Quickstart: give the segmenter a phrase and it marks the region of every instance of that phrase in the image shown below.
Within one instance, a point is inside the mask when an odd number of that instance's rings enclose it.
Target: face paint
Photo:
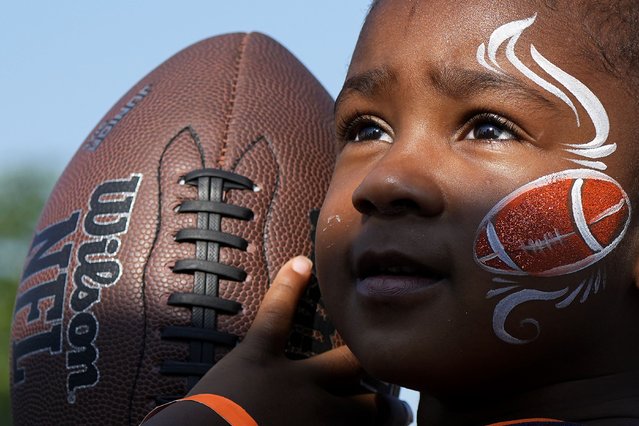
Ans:
[[[566,144],[565,152],[592,159],[603,158],[613,153],[616,149],[616,143],[605,145],[609,132],[609,120],[605,109],[595,94],[579,80],[562,70],[547,59],[531,43],[530,53],[533,60],[537,65],[566,89],[581,105],[588,115],[595,129],[595,136],[591,141],[580,144]],[[487,48],[483,43],[477,48],[476,58],[481,65],[494,72],[504,73],[496,58],[499,49],[505,41],[509,40],[505,50],[506,57],[513,66],[525,76],[536,84],[562,100],[575,114],[577,126],[581,125],[578,113],[572,101],[560,88],[544,79],[529,68],[518,58],[515,52],[516,45],[523,31],[535,22],[536,14],[529,18],[508,23],[498,28],[492,33]],[[580,165],[604,171],[607,167],[602,161],[596,161],[570,158],[569,160]],[[486,60],[487,55],[492,65]]]
[[[519,188],[504,198],[491,209],[480,224],[474,246],[475,261],[484,269],[499,275],[549,277],[573,273],[593,265],[613,250],[623,238],[630,222],[631,208],[628,196],[616,181],[603,173],[587,169],[565,171],[544,176]],[[566,308],[577,300],[582,303],[605,286],[605,270],[598,268],[576,286],[550,291],[522,287],[514,280],[496,277],[492,281],[504,286],[487,291],[486,299],[500,298],[493,312],[493,329],[498,338],[507,343],[520,344],[531,342],[539,336],[540,329],[539,322],[533,318],[522,319],[519,324],[523,334],[525,329],[533,330],[530,338],[519,338],[506,331],[506,321],[514,308],[531,301],[554,301],[557,309]],[[572,162],[591,169],[604,170],[608,167],[601,161],[592,161],[608,156],[616,150],[616,144],[606,144],[609,132],[609,120],[605,109],[595,94],[584,84],[549,61],[531,43],[530,52],[531,60],[571,94],[588,114],[595,130],[595,137],[589,142],[564,145],[564,151],[588,159],[568,158]],[[504,54],[512,66],[533,82],[563,101],[575,114],[577,128],[581,124],[578,111],[571,99],[561,88],[545,79],[526,66],[516,55],[515,48],[522,32],[533,24],[537,14],[529,18],[511,22],[501,26],[492,33],[487,46],[483,43],[477,48],[476,57],[481,65],[495,73],[505,73],[496,58],[502,44],[508,40]]]
[[[486,48],[483,43],[478,47],[477,54],[477,59],[480,64],[491,71],[498,73],[503,73],[502,69],[496,59],[496,55],[499,48],[505,40],[510,39],[506,51],[506,55],[511,64],[523,74],[538,85],[553,94],[569,106],[575,115],[579,127],[580,121],[578,113],[573,103],[563,91],[551,83],[545,80],[527,67],[521,62],[514,52],[515,46],[523,30],[529,27],[534,22],[536,15],[532,17],[518,21],[511,22],[496,29],[490,37],[488,48],[488,55],[490,60],[495,66],[489,65],[485,58]]]
[[[628,197],[619,184],[605,174],[591,170],[580,169],[560,172],[542,177],[521,187],[501,200],[486,216],[480,225],[474,246],[475,261],[484,269],[498,274],[515,275],[554,276],[572,273],[590,266],[604,257],[618,245],[625,233],[629,223],[631,211]]]
[[[505,342],[513,344],[523,344],[531,342],[540,335],[540,324],[535,318],[525,318],[518,323],[523,333],[526,328],[532,330],[532,337],[522,338],[514,336],[506,330],[506,322],[512,311],[524,303],[535,301],[557,301],[554,306],[558,309],[566,308],[576,301],[583,304],[591,294],[596,294],[605,287],[605,273],[601,268],[596,271],[573,288],[569,286],[555,291],[546,291],[535,289],[522,288],[517,285],[490,290],[486,295],[486,299],[504,296],[495,306],[492,323],[496,336]]]
[[[563,171],[542,177],[519,188],[504,198],[491,209],[482,221],[474,245],[474,260],[484,269],[500,275],[549,277],[573,273],[593,265],[613,250],[623,238],[628,228],[631,215],[631,208],[628,196],[615,180],[600,172],[586,169]],[[513,310],[524,303],[532,301],[557,301],[554,306],[559,310],[568,307],[577,300],[582,303],[605,286],[605,271],[599,268],[575,287],[567,286],[561,290],[551,291],[523,288],[514,280],[496,277],[492,281],[505,286],[489,290],[486,295],[487,299],[500,297],[493,311],[493,329],[497,337],[510,344],[522,344],[530,342],[539,337],[540,329],[538,321],[532,317],[522,320],[519,325],[522,330],[531,328],[533,336],[528,338],[518,338],[505,330],[506,321]]]

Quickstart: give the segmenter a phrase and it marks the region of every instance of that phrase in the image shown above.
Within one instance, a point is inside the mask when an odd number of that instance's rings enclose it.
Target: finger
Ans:
[[[303,256],[298,256],[285,263],[276,276],[261,304],[255,319],[245,338],[245,342],[259,345],[261,350],[272,351],[282,351],[288,338],[297,304],[310,277],[312,265],[311,260]]]
[[[357,359],[347,346],[343,346],[332,350],[298,362],[307,366],[307,370],[312,380],[325,389],[335,395],[347,396],[351,395],[377,393],[390,393],[393,385],[381,381],[367,374]]]
[[[312,377],[319,385],[342,386],[348,384],[358,384],[360,379],[364,376],[364,371],[357,359],[346,345],[334,349],[320,354],[299,362],[305,363],[308,367]]]
[[[376,425],[385,426],[406,426],[413,422],[414,417],[411,407],[404,401],[399,399],[399,398],[388,395],[377,393],[375,396],[375,402],[377,414],[375,417],[376,419]]]
[[[375,421],[371,423],[377,426],[408,426],[413,420],[413,415],[412,410],[406,402],[392,396],[381,394],[366,394],[364,395],[359,395],[349,398],[353,408],[357,407],[360,412],[366,412]]]

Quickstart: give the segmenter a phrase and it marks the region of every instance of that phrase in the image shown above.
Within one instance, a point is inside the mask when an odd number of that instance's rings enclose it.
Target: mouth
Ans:
[[[396,252],[387,252],[383,253],[366,253],[359,257],[356,263],[356,289],[360,295],[371,298],[384,299],[408,295],[426,290],[445,279],[444,274],[405,254]]]

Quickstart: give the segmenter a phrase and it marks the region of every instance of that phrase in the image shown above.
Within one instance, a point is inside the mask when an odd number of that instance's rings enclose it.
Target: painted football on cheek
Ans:
[[[481,223],[474,244],[475,261],[483,268],[496,274],[546,276],[553,276],[571,273],[587,267],[600,260],[616,247],[626,232],[631,217],[631,206],[627,195],[618,183],[607,175],[593,170],[579,169],[564,171],[544,176],[517,189],[494,206]]]

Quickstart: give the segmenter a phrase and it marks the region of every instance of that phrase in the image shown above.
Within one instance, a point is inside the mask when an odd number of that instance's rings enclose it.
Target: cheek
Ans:
[[[318,220],[316,238],[318,254],[325,252],[329,252],[339,241],[338,237],[343,230],[349,227],[353,215],[350,210],[351,202],[350,198],[342,188],[330,188],[322,206]]]
[[[606,175],[595,171],[581,169],[565,171],[545,176],[521,187],[503,199],[486,215],[479,228],[474,246],[475,260],[481,267],[496,274],[515,275],[550,276],[563,275],[581,270],[599,261],[615,248],[624,236],[629,223],[631,211],[628,197],[618,183]]]
[[[341,155],[338,159],[328,190],[321,208],[318,220],[316,238],[318,255],[327,254],[327,256],[319,256],[323,258],[331,258],[330,253],[341,243],[346,243],[344,232],[353,231],[353,225],[359,221],[360,216],[353,206],[353,193],[363,178],[360,173],[355,172],[355,168],[345,155]]]
[[[333,280],[335,273],[342,270],[340,260],[347,259],[347,244],[349,240],[348,236],[354,230],[354,226],[359,216],[352,204],[352,192],[351,187],[346,180],[338,180],[334,179],[330,186],[321,209],[316,229],[316,262],[320,282]]]
[[[349,234],[352,229],[353,209],[347,208],[353,204],[343,188],[332,187],[326,197],[319,216],[316,231],[316,256],[315,260],[317,275],[324,304],[334,324],[342,325],[341,316],[349,309],[344,309],[345,299],[342,291],[349,287],[350,278],[348,241],[350,241]]]

